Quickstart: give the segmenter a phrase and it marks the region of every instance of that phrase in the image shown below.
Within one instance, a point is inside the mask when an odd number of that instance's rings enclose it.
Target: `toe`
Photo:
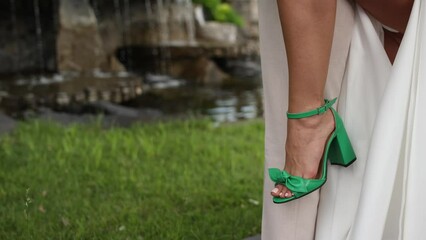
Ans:
[[[283,188],[284,186],[280,184],[277,184],[273,190],[271,191],[271,195],[277,197],[279,197],[281,193],[283,190]]]
[[[285,197],[285,193],[289,190],[284,186],[282,186],[282,188],[280,192],[279,193],[279,197],[284,198]]]
[[[293,193],[289,190],[287,188],[287,191],[285,191],[284,196],[285,198],[289,198],[293,196]]]
[[[276,197],[279,196],[280,190],[278,187],[278,185],[273,189],[271,191],[271,195]]]

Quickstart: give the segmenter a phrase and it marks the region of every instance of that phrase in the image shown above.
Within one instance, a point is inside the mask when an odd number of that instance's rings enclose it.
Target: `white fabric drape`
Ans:
[[[361,8],[352,6],[345,0],[338,0],[337,20],[326,90],[326,97],[339,96],[338,110],[344,121],[358,157],[357,161],[349,167],[329,166],[328,182],[318,191],[298,200],[283,204],[273,204],[269,192],[274,187],[267,174],[267,168],[272,167],[282,168],[284,163],[284,147],[286,128],[285,110],[287,109],[288,71],[278,14],[275,0],[259,0],[261,54],[264,88],[265,114],[266,129],[265,138],[265,170],[262,239],[266,240],[285,239],[314,239],[326,240],[337,239],[371,240],[388,239],[425,239],[426,233],[426,193],[422,191],[426,180],[426,110],[426,6],[423,0],[415,1],[408,26],[394,65],[390,64],[382,45],[383,32],[380,23],[366,14]]]

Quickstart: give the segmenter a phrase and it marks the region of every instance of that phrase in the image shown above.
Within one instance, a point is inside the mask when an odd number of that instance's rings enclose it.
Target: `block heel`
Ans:
[[[336,102],[336,98],[332,100],[325,99],[325,104],[316,109],[300,113],[287,113],[287,117],[290,119],[295,119],[304,118],[320,114],[324,114],[327,110],[331,109],[334,116],[335,128],[328,140],[327,140],[322,160],[322,166],[318,166],[322,169],[322,175],[317,179],[305,178],[292,175],[286,171],[275,168],[269,168],[269,175],[272,181],[276,184],[284,184],[293,194],[293,196],[288,198],[273,197],[273,203],[285,203],[302,197],[320,188],[327,181],[327,160],[330,160],[331,164],[341,165],[347,167],[356,160],[356,157],[342,120],[338,114],[332,106]]]
[[[331,143],[329,155],[330,163],[334,165],[339,165],[347,167],[353,163],[356,159],[356,155],[353,148],[349,138],[347,132],[339,115],[333,109],[333,114],[335,114],[335,122],[336,126],[335,137]]]

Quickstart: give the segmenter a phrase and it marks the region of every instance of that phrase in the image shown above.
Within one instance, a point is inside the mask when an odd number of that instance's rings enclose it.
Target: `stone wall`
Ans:
[[[97,20],[92,8],[89,4],[88,0],[60,0],[60,16],[57,42],[56,46],[57,50],[57,66],[59,71],[71,71],[86,72],[102,68],[106,63],[106,58],[98,28]]]
[[[245,21],[245,25],[243,29],[246,35],[250,37],[257,38],[258,36],[258,23],[259,19],[258,12],[258,5],[257,0],[228,0],[228,1],[234,8],[239,14],[241,14]]]
[[[197,29],[200,33],[203,30],[211,32],[215,29],[220,29],[210,35],[221,36],[219,30],[223,30],[227,26],[218,24],[215,28],[204,29],[195,27],[192,4],[188,1],[173,1],[166,6],[167,1],[157,0],[142,0],[138,1],[122,0],[10,0],[0,2],[0,74],[23,73],[68,72],[91,72],[95,71],[118,72],[128,69],[133,70],[139,57],[132,49],[142,47],[150,48],[149,59],[143,61],[153,61],[152,57],[166,60],[173,56],[167,49],[178,47],[184,49],[188,46],[198,46],[194,50],[206,53],[219,51],[225,54],[229,52],[255,52],[256,43],[245,41],[228,41],[216,40],[205,43],[205,39],[195,39]],[[239,36],[238,39],[257,39],[257,0],[228,0],[246,20],[246,24],[243,30],[243,37]],[[244,51],[244,45],[249,45],[250,50]],[[203,49],[214,49],[208,52]],[[221,47],[225,43],[229,45]]]

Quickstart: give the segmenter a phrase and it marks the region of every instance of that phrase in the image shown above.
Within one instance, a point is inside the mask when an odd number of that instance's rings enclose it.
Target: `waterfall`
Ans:
[[[132,52],[130,46],[132,42],[130,38],[131,34],[130,33],[131,18],[130,9],[130,0],[124,0],[122,1],[118,0],[114,0],[114,5],[116,22],[119,28],[120,28],[123,44],[125,48],[124,51],[120,51],[120,59],[127,63],[128,69],[133,69],[132,56]]]
[[[170,40],[169,35],[170,32],[168,24],[169,24],[169,12],[167,8],[170,4],[170,0],[165,0],[165,2],[162,1],[164,0],[157,0],[157,21],[159,24],[159,37],[158,41],[160,49],[160,64],[161,74],[166,74],[169,72],[168,69],[168,63],[170,59],[170,50],[167,46],[167,44]],[[166,8],[165,6],[164,2],[165,4],[166,2]]]
[[[44,73],[45,66],[44,51],[43,35],[42,28],[40,12],[39,0],[34,0],[33,4],[34,6],[34,14],[36,30],[37,44],[37,48],[39,57],[39,61],[41,72],[42,73]]]
[[[159,24],[159,38],[160,44],[161,44],[165,43],[168,39],[169,34],[168,23],[169,19],[168,21],[169,15],[168,17],[168,12],[164,5],[164,0],[157,0],[157,20]]]
[[[149,33],[154,33],[155,26],[154,25],[154,15],[152,5],[150,0],[146,0],[148,1],[145,1],[145,9],[148,23]],[[154,57],[156,59],[159,57],[159,48],[155,46],[151,46],[153,58]],[[160,66],[158,62],[156,60],[155,68],[155,73],[158,73],[159,69],[160,71]],[[154,42],[153,39],[149,39],[150,44],[151,43]]]
[[[98,20],[100,15],[99,5],[97,0],[92,0],[92,7],[96,17],[97,17]]]
[[[52,3],[52,12],[53,28],[56,35],[60,34],[59,33],[59,14],[60,4],[58,0],[53,0]],[[54,68],[57,69],[58,67],[58,62],[57,60],[53,63],[55,64]],[[56,48],[55,54],[57,54],[57,50]]]
[[[19,72],[21,69],[20,64],[21,50],[20,48],[18,38],[19,40],[17,21],[17,17],[15,0],[10,0],[11,21],[12,27],[12,32],[15,43],[16,53],[17,58],[14,59],[13,64],[13,72]]]
[[[124,24],[123,33],[123,42],[125,46],[128,67],[131,71],[133,69],[132,56],[132,51],[131,49],[132,41],[130,37],[131,36],[130,32],[131,22],[130,4],[130,0],[123,0],[124,2],[123,19],[122,19]]]
[[[195,25],[194,20],[193,9],[192,0],[184,0],[184,4],[186,11],[187,11],[191,14],[185,15],[185,23],[187,35],[187,41],[189,45],[192,45],[196,43],[195,36]]]
[[[122,20],[121,7],[120,0],[114,0],[115,19],[117,25],[119,29],[121,29],[122,38],[124,35],[124,33],[122,25]],[[124,51],[120,51],[120,55],[119,57],[121,61],[125,61],[127,59],[126,52]]]

